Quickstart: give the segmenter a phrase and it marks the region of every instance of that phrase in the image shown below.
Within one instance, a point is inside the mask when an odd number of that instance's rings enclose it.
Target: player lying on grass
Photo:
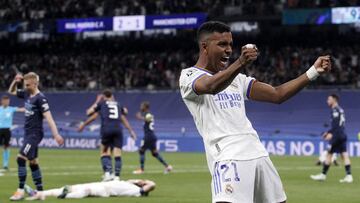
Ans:
[[[116,180],[105,182],[97,182],[81,184],[71,185],[66,186],[59,188],[47,190],[39,193],[32,189],[28,186],[26,186],[26,191],[30,197],[26,200],[44,200],[48,197],[55,197],[63,199],[78,199],[88,197],[115,197],[122,196],[133,197],[148,196],[149,192],[155,189],[155,183],[150,180],[131,179],[126,181],[120,181]]]

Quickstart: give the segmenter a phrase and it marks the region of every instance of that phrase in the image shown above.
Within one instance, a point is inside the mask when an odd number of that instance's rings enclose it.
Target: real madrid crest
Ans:
[[[225,192],[228,194],[232,194],[234,190],[232,186],[230,185],[232,184],[227,184],[225,188]]]

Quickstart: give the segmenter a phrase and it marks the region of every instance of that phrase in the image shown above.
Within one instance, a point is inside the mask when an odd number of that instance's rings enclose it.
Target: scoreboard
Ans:
[[[307,25],[312,24],[316,25],[329,24],[351,24],[360,23],[360,7],[335,7],[331,8],[299,9],[285,9],[282,14],[282,23],[285,25]]]
[[[206,19],[206,13],[192,13],[190,14],[161,15],[151,15],[147,16],[143,15],[121,16],[117,16],[110,18],[93,18],[71,19],[61,19],[57,20],[57,31],[61,33],[72,32],[97,31],[141,31],[149,29],[164,29],[168,28],[179,29],[187,29],[196,28],[200,26]]]
[[[341,24],[356,23],[360,23],[360,7],[340,7],[336,8],[332,8],[332,23],[335,24]]]

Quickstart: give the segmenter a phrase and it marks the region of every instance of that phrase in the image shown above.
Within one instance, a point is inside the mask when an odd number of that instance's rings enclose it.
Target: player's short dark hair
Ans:
[[[111,96],[113,95],[111,90],[110,89],[106,89],[101,93],[107,98],[113,97]]]
[[[230,32],[231,30],[230,26],[229,26],[222,22],[218,21],[209,21],[204,23],[198,28],[197,33],[197,39],[199,43],[203,35],[208,34],[214,33],[215,32],[222,33],[226,32]]]
[[[149,109],[150,107],[150,102],[148,101],[144,101],[141,103],[145,108]]]
[[[328,95],[332,97],[337,101],[339,101],[340,98],[339,97],[337,94],[333,93],[333,94]]]
[[[11,98],[7,95],[4,95],[0,98],[3,100],[9,100]]]

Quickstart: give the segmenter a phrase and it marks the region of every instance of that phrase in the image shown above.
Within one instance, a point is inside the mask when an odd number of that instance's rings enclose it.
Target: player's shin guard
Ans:
[[[30,169],[31,167],[33,181],[38,191],[42,191],[43,189],[42,181],[42,177],[40,168],[38,164],[30,164]]]
[[[115,160],[115,176],[120,177],[121,170],[122,166],[122,158],[120,157],[116,157],[114,158]]]
[[[10,155],[10,151],[7,147],[7,149],[4,149],[3,154],[3,166],[4,168],[8,168],[8,166]]]
[[[26,166],[26,160],[22,158],[18,157],[17,159],[18,169],[19,186],[20,189],[24,189],[24,185],[25,185],[27,173]]]
[[[154,153],[151,154],[157,159],[166,167],[168,166],[168,165],[158,152]]]
[[[322,174],[326,175],[329,169],[330,165],[324,163],[323,166]]]
[[[139,151],[140,157],[140,166],[141,170],[144,170],[145,156],[145,152],[141,151]]]
[[[101,159],[102,167],[104,172],[107,172],[112,173],[112,164],[111,157],[109,156],[102,156]]]
[[[351,165],[349,164],[350,165],[345,165],[345,170],[347,175],[351,175]]]

